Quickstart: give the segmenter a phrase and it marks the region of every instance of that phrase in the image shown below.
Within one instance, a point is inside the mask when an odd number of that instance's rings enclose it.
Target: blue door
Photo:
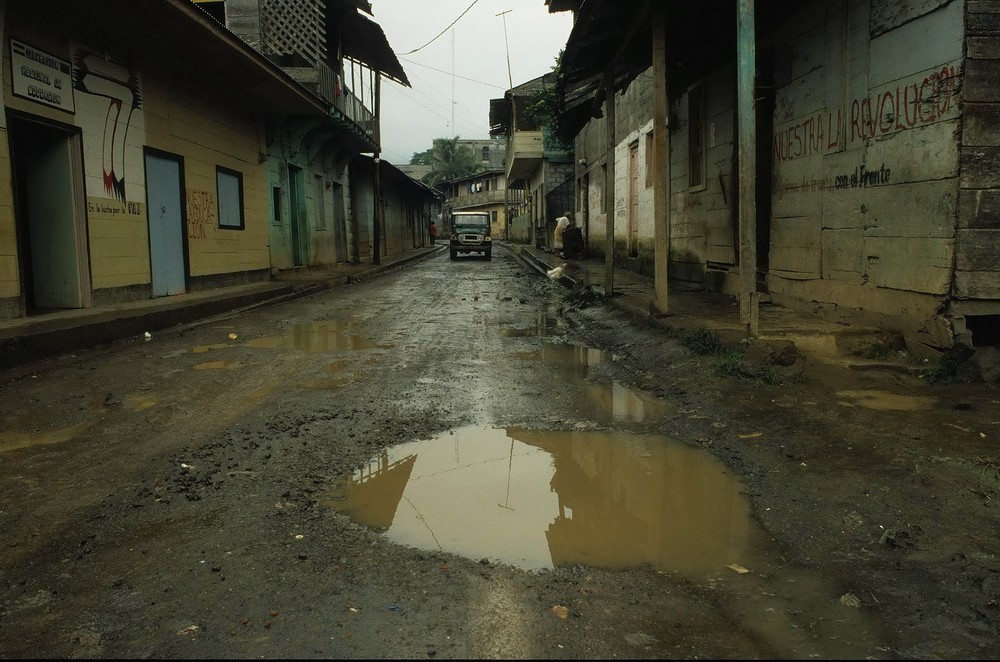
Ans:
[[[147,153],[145,158],[152,296],[157,297],[184,293],[186,289],[186,276],[184,246],[185,238],[180,160],[165,156]]]

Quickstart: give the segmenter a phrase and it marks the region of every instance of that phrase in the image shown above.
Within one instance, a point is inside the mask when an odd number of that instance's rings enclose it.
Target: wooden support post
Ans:
[[[740,245],[739,256],[740,322],[746,326],[749,337],[756,337],[759,332],[756,321],[758,317],[757,312],[751,309],[757,305],[759,298],[753,295],[756,291],[756,137],[755,88],[756,58],[754,0],[738,0],[737,32],[738,138],[739,226]]]
[[[670,174],[668,152],[667,110],[668,106],[667,81],[667,65],[665,35],[666,29],[666,4],[657,2],[653,5],[652,14],[653,114],[654,118],[653,135],[653,170],[654,184],[653,188],[654,212],[654,271],[655,299],[653,303],[658,312],[664,314],[668,312],[668,281],[670,218],[669,190]]]
[[[615,133],[615,92],[609,87],[605,103],[606,131],[606,157],[605,208],[606,212],[605,227],[605,297],[611,297],[614,293],[614,249],[615,227],[615,150],[616,144]]]

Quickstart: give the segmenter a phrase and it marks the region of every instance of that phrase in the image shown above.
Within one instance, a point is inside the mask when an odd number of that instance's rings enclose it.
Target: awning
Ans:
[[[390,46],[382,29],[378,24],[358,12],[346,12],[338,16],[342,26],[341,36],[343,55],[365,64],[387,77],[407,87],[411,86],[401,65]]]

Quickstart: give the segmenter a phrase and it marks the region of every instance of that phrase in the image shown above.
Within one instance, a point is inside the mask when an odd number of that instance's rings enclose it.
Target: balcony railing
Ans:
[[[493,204],[504,204],[506,200],[504,190],[491,190],[472,193],[461,193],[451,200],[454,208],[465,208]]]

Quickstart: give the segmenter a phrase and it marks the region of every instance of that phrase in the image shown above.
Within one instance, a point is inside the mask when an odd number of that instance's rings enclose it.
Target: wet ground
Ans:
[[[996,658],[1000,565],[996,500],[1000,491],[1000,394],[986,385],[929,385],[905,373],[849,370],[811,361],[796,380],[776,385],[723,376],[716,356],[699,356],[658,330],[639,328],[611,309],[567,301],[568,292],[499,250],[492,260],[434,258],[399,271],[273,307],[234,315],[4,373],[0,401],[0,657],[810,658]]]

